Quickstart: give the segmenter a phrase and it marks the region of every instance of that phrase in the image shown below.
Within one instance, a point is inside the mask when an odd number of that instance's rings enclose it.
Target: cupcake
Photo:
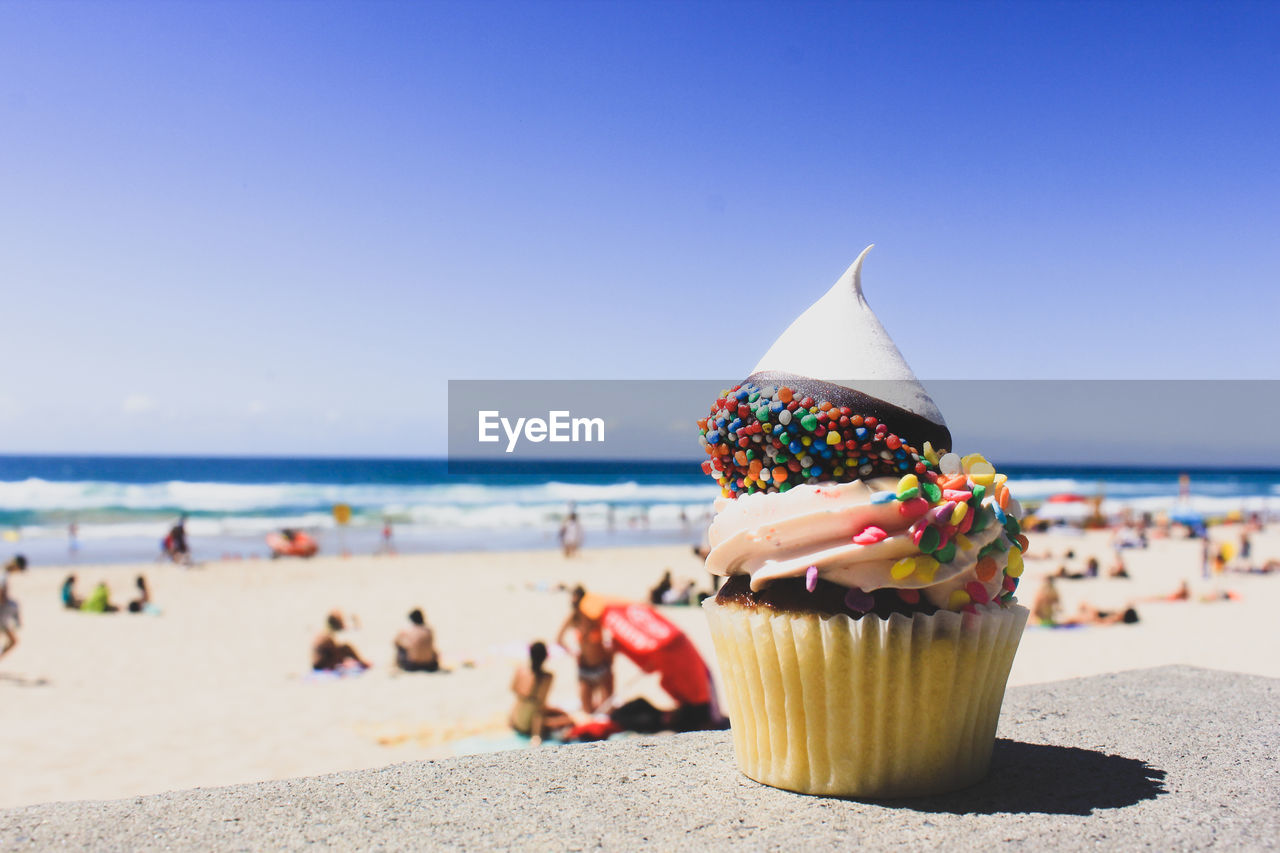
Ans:
[[[697,425],[709,459],[702,466],[723,488],[709,536],[708,571],[726,578],[717,595],[704,603],[723,679],[736,757],[746,776],[772,786],[810,794],[881,798],[939,793],[973,784],[987,772],[1004,688],[1028,613],[1014,598],[1027,541],[1019,529],[1020,508],[1002,475],[981,454],[956,455],[943,417],[863,298],[859,276],[865,250],[834,286],[787,329],[743,383],[721,393]]]

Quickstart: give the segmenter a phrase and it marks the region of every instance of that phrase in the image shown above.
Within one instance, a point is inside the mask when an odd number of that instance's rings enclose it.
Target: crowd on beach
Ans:
[[[18,600],[10,587],[10,575],[26,572],[28,561],[24,555],[18,554],[6,563],[0,576],[0,635],[4,641],[0,654],[1,659],[18,645],[18,632],[22,625],[21,608]],[[110,589],[106,581],[99,581],[89,595],[82,598],[76,592],[76,577],[74,573],[66,576],[60,588],[61,601],[64,608],[89,613],[118,613],[122,608],[111,601]],[[160,611],[152,602],[145,576],[139,574],[135,580],[137,595],[123,606],[123,611],[131,613],[150,613],[157,616]]]
[[[1064,550],[1056,570],[1043,575],[1030,603],[1033,623],[1043,627],[1076,627],[1086,625],[1104,625],[1135,624],[1141,620],[1136,604],[1197,600],[1203,602],[1238,600],[1238,594],[1221,586],[1228,573],[1265,574],[1280,571],[1280,560],[1269,559],[1261,563],[1253,561],[1253,537],[1264,529],[1261,516],[1253,515],[1243,522],[1234,545],[1231,539],[1211,539],[1207,525],[1153,524],[1149,517],[1126,518],[1111,528],[1110,545],[1113,557],[1105,572],[1105,579],[1127,581],[1130,576],[1124,557],[1125,549],[1147,549],[1152,538],[1184,537],[1201,540],[1200,579],[1216,583],[1213,590],[1193,596],[1189,580],[1184,577],[1175,589],[1166,594],[1129,600],[1123,606],[1103,609],[1087,601],[1080,601],[1074,614],[1063,615],[1058,582],[1102,578],[1102,562],[1096,554],[1086,558],[1082,567],[1078,567],[1075,549]],[[1030,556],[1054,561],[1055,554],[1047,552]]]
[[[112,602],[110,589],[106,581],[99,581],[88,596],[80,597],[76,589],[77,579],[76,574],[72,573],[66,576],[60,588],[60,596],[64,608],[90,613],[113,613],[121,611],[121,606]],[[152,615],[160,615],[161,611],[151,600],[151,593],[144,575],[138,574],[135,579],[136,595],[122,607],[127,613],[146,613]]]
[[[606,627],[600,613],[601,599],[595,601],[580,584],[569,592],[569,612],[555,635],[554,645],[575,658],[580,711],[568,711],[549,702],[555,675],[545,666],[550,653],[547,642],[537,639],[527,646],[527,658],[516,667],[509,682],[513,701],[507,720],[512,731],[536,746],[546,740],[561,742],[595,740],[626,731],[652,733],[665,730],[682,731],[722,727],[728,723],[715,712],[713,700],[705,703],[676,701],[675,709],[658,708],[643,697],[620,697],[615,688],[614,659],[624,648]],[[364,673],[374,665],[342,636],[350,623],[358,627],[358,619],[335,610],[327,615],[325,629],[311,642],[312,672],[319,675],[336,676]],[[434,633],[419,607],[408,613],[408,623],[393,639],[395,669],[401,672],[449,672],[436,648]],[[662,664],[699,673],[707,680],[707,696],[711,696],[710,672],[687,639],[685,645],[672,644],[677,651]],[[458,665],[471,666],[472,662],[464,661]]]
[[[324,629],[313,640],[311,648],[312,673],[347,674],[359,673],[371,668],[372,664],[357,651],[353,645],[342,638],[349,619],[358,627],[358,618],[345,615],[339,610],[333,610],[326,616]],[[408,673],[423,672],[432,673],[441,671],[440,659],[435,647],[434,632],[427,623],[422,608],[414,608],[407,615],[408,624],[397,633],[393,640],[395,667],[400,671]]]

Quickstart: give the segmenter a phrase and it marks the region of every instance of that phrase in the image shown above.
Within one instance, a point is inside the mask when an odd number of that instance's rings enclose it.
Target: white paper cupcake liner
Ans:
[[[851,618],[792,613],[717,603],[709,598],[704,604],[720,666],[739,768],[750,778],[775,787],[811,794],[882,798],[940,793],[973,784],[987,773],[1007,677],[1029,613],[1025,607],[987,605],[970,615],[942,610],[932,615]]]

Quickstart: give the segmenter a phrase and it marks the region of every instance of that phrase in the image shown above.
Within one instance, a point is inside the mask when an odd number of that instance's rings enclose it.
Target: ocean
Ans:
[[[308,529],[318,537],[322,553],[369,553],[380,546],[384,522],[391,522],[395,547],[402,552],[488,550],[555,547],[557,530],[571,502],[581,517],[589,546],[699,542],[719,490],[694,462],[495,462],[469,466],[467,475],[450,474],[444,459],[313,459],[200,457],[0,456],[0,548],[26,554],[34,565],[154,560],[170,524],[184,512],[195,559],[268,556],[264,535],[284,527]],[[1009,474],[1014,494],[1027,504],[1061,494],[1104,495],[1103,511],[1169,512],[1212,517],[1234,512],[1280,514],[1280,470],[1092,467],[1025,465],[1000,467]],[[351,506],[351,523],[337,526],[331,510],[337,503]],[[1188,474],[1188,496],[1180,497],[1180,474]]]

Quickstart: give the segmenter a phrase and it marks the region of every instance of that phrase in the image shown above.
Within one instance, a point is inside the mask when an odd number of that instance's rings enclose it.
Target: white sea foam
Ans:
[[[590,484],[565,481],[519,484],[438,483],[410,485],[400,484],[230,483],[175,480],[144,484],[95,481],[54,481],[33,478],[17,481],[0,481],[0,513],[15,513],[23,539],[66,540],[68,520],[78,520],[79,538],[87,540],[161,539],[178,511],[193,514],[187,525],[193,537],[259,537],[270,530],[292,527],[320,530],[335,527],[330,508],[340,502],[354,507],[353,526],[366,528],[378,525],[387,516],[400,526],[442,533],[500,531],[555,532],[571,502],[587,530],[685,531],[696,540],[709,518],[710,505],[719,492],[716,484],[687,482]],[[1035,476],[1010,480],[1013,492],[1022,502],[1035,503],[1064,492],[1090,498],[1102,492],[1104,513],[1114,516],[1126,509],[1138,512],[1171,513],[1186,511],[1212,517],[1235,511],[1280,513],[1280,484],[1253,484],[1246,490],[1231,476],[1193,478],[1191,498],[1180,500],[1176,479],[1143,477]]]
[[[531,485],[500,485],[454,484],[432,485],[358,485],[295,483],[249,484],[175,481],[147,484],[135,484],[95,481],[51,481],[33,478],[20,481],[0,481],[0,510],[46,512],[79,512],[95,510],[158,511],[179,510],[195,513],[238,513],[267,512],[280,508],[326,508],[338,503],[380,512],[389,507],[491,507],[502,504],[521,506],[552,504],[566,505],[569,501],[642,504],[711,502],[719,492],[715,485],[641,484],[632,481],[606,485],[553,482]]]

